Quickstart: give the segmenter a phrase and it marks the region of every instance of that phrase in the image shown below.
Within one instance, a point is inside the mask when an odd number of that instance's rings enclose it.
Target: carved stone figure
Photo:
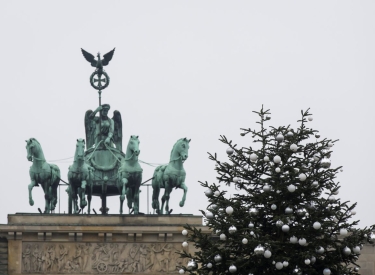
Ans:
[[[39,142],[35,138],[31,138],[26,141],[27,157],[28,160],[33,162],[32,166],[31,166],[29,171],[31,182],[28,186],[29,194],[29,203],[31,206],[35,204],[32,198],[32,189],[36,186],[41,185],[45,195],[45,208],[44,213],[49,213],[54,210],[57,203],[57,189],[59,184],[60,178],[60,170],[58,166],[46,162],[42,148]]]
[[[60,271],[64,268],[65,264],[65,257],[67,257],[68,253],[67,247],[66,249],[64,246],[65,245],[59,245],[59,250],[60,248],[59,252],[58,265],[58,271]]]
[[[85,115],[86,143],[87,141],[86,148],[88,149],[95,145],[95,147],[99,147],[99,145],[110,147],[114,144],[118,150],[122,151],[122,121],[120,112],[116,110],[113,115],[112,120],[108,116],[108,112],[110,108],[110,104],[103,104],[97,108],[94,112],[92,110],[88,110]],[[101,112],[99,117],[95,116],[97,112]]]
[[[126,150],[125,158],[122,160],[121,165],[118,171],[118,186],[120,194],[120,214],[124,213],[123,212],[123,203],[126,195],[129,212],[132,207],[134,202],[134,214],[139,214],[139,197],[140,187],[142,180],[142,174],[143,170],[140,165],[138,161],[138,157],[140,152],[139,147],[140,142],[137,136],[131,136]]]
[[[69,203],[69,214],[74,213],[78,213],[78,207],[77,194],[80,198],[80,208],[83,209],[87,204],[86,197],[86,191],[87,189],[88,210],[86,211],[90,214],[93,183],[92,184],[93,171],[94,169],[84,161],[85,141],[82,139],[77,139],[76,148],[74,158],[74,163],[69,168],[68,179],[70,186],[69,190],[70,194],[69,195],[73,204],[73,211],[72,210],[72,205]]]
[[[23,270],[27,272],[30,272],[31,268],[31,259],[30,261],[31,253],[31,246],[28,244],[26,247],[25,251],[26,252],[22,253],[23,263]]]
[[[178,140],[173,147],[170,157],[170,161],[167,165],[163,165],[156,168],[153,175],[152,186],[153,187],[152,204],[153,209],[155,209],[157,214],[163,214],[164,205],[165,203],[165,209],[168,215],[173,210],[169,210],[169,204],[170,194],[173,188],[180,188],[184,190],[183,197],[179,204],[183,208],[186,199],[187,187],[185,184],[186,173],[183,166],[184,161],[188,158],[188,153],[190,140],[184,138]],[[161,187],[165,189],[164,195],[162,197],[162,204],[160,208],[159,201],[159,195]]]

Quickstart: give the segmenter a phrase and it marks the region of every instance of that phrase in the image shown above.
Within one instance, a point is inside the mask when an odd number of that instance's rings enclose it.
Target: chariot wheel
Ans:
[[[107,270],[107,264],[103,263],[105,262],[101,262],[97,265],[97,269],[99,273],[105,273]]]

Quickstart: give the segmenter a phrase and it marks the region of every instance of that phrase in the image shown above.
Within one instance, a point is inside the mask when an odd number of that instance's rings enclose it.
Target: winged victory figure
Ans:
[[[92,66],[97,68],[99,74],[103,73],[103,66],[104,66],[108,65],[112,58],[115,50],[115,48],[111,51],[103,55],[103,59],[101,59],[100,54],[99,52],[97,55],[98,60],[95,60],[95,59],[94,55],[91,54],[81,48],[82,53],[85,58],[91,65]]]

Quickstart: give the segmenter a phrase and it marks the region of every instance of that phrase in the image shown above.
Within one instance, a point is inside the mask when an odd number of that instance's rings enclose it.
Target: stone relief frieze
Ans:
[[[186,265],[185,259],[181,259],[175,252],[180,250],[181,246],[177,244],[167,243],[69,243],[47,242],[24,242],[22,249],[22,273],[36,273],[47,274],[51,273],[74,274],[88,273],[95,274],[111,274],[134,273],[177,273],[177,266]]]

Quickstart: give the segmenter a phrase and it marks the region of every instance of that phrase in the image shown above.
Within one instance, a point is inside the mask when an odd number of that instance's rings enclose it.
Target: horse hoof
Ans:
[[[179,204],[180,207],[183,207],[184,206],[184,202],[182,200]]]
[[[32,199],[30,200],[29,201],[30,206],[33,206],[34,205],[34,201]]]

